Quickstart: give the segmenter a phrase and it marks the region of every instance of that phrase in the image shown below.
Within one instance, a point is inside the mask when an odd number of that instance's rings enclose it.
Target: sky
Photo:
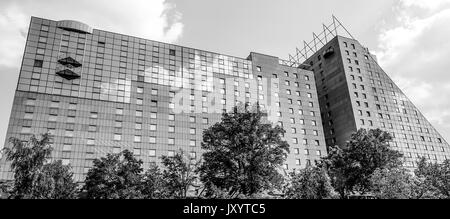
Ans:
[[[283,0],[144,0],[0,0],[0,89],[0,142],[4,142],[25,43],[30,17],[34,16],[57,20],[77,20],[88,24],[94,28],[221,53],[244,58],[252,51],[280,57],[284,59],[305,41],[312,41],[312,32],[320,32],[323,23],[330,23],[332,14],[338,17],[356,39],[377,55],[380,64],[419,109],[443,136],[448,142],[450,138],[450,78],[450,40],[450,0],[303,0],[299,1]]]

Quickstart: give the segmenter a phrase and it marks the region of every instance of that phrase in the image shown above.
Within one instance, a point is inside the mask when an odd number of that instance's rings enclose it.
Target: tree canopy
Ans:
[[[231,112],[223,114],[221,122],[217,123],[203,132],[203,139],[202,148],[205,152],[203,155],[203,162],[199,169],[200,177],[207,190],[207,194],[212,195],[213,188],[227,191],[230,197],[236,197],[242,194],[250,196],[265,190],[270,190],[278,185],[280,176],[279,169],[283,164],[289,152],[289,144],[281,138],[285,132],[280,126],[274,126],[267,122],[263,122],[264,115],[258,106],[253,107],[239,106],[234,108]]]
[[[118,154],[107,154],[107,156],[99,159],[94,160],[94,165],[88,172],[85,182],[84,190],[85,190],[88,199],[138,199],[143,197],[141,189],[143,178],[143,169],[141,166],[143,162],[141,160],[137,160],[130,151],[126,150]]]
[[[70,166],[62,165],[62,161],[56,161],[49,163],[53,149],[50,144],[50,138],[48,134],[44,134],[39,139],[33,136],[26,142],[16,138],[9,139],[13,147],[5,147],[6,160],[11,161],[11,168],[14,173],[14,180],[10,195],[11,198],[20,199],[71,199],[76,198],[77,190],[77,185],[74,181]]]
[[[371,130],[360,129],[356,133],[352,134],[350,139],[344,147],[335,146],[330,148],[328,156],[320,163],[326,167],[331,178],[333,185],[342,198],[346,198],[351,193],[357,192],[363,194],[369,191],[371,187],[371,183],[370,179],[375,170],[387,167],[394,167],[402,164],[401,159],[403,155],[397,151],[389,148],[389,143],[392,139],[390,134],[379,129]]]

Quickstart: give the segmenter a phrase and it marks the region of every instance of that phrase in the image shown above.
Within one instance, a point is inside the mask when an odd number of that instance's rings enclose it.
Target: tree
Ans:
[[[415,171],[416,176],[423,180],[423,185],[430,194],[431,192],[430,198],[435,198],[450,199],[450,160],[446,160],[442,163],[435,163],[427,162],[426,158],[421,158],[417,163],[417,168]]]
[[[200,178],[205,186],[206,196],[214,196],[213,191],[213,187],[228,192],[229,197],[234,198],[242,194],[246,196],[251,196],[265,190],[269,190],[279,186],[279,180],[273,180],[281,177],[278,171],[283,164],[289,152],[289,146],[287,142],[281,139],[285,132],[281,127],[267,123],[263,123],[262,119],[264,115],[260,110],[259,104],[254,108],[239,106],[234,108],[232,112],[223,114],[222,121],[216,124],[204,131],[203,136],[202,148],[205,152],[203,155],[203,162],[199,169]]]
[[[183,199],[187,198],[189,189],[196,186],[196,182],[198,179],[196,172],[199,164],[191,159],[185,157],[184,153],[182,150],[173,157],[162,156],[162,162],[165,167],[162,175],[164,183],[165,188],[168,194],[167,194],[169,198]]]
[[[10,194],[11,198],[20,199],[70,199],[75,197],[77,193],[77,185],[74,183],[70,167],[62,165],[61,161],[45,164],[49,161],[53,149],[50,144],[50,139],[49,134],[43,134],[40,139],[33,135],[26,143],[16,138],[11,138],[12,148],[4,148],[7,161],[11,161],[11,168],[14,173],[14,180],[11,193]]]
[[[50,142],[50,138],[48,134],[43,134],[39,140],[33,135],[28,142],[23,142],[19,139],[15,138],[10,138],[11,148],[6,147],[4,150],[5,151],[6,159],[11,162],[11,168],[14,173],[14,182],[13,197],[19,199],[26,198],[30,198],[31,196],[33,185],[33,180],[36,174],[43,166],[47,159],[49,159],[53,150],[49,143]]]
[[[169,196],[168,191],[166,190],[164,181],[163,174],[159,168],[155,165],[149,168],[145,173],[143,177],[142,193],[144,199],[159,199],[168,198]]]
[[[338,192],[342,198],[346,198],[351,193],[357,192],[363,195],[371,189],[371,183],[370,179],[375,170],[387,167],[394,167],[402,165],[401,158],[403,155],[397,151],[389,149],[389,143],[392,139],[390,134],[379,129],[371,130],[360,129],[356,133],[352,134],[349,142],[343,147],[336,146],[330,148],[328,156],[322,160],[321,166],[323,166],[327,169],[332,181],[333,186]]]
[[[86,179],[84,188],[88,199],[139,199],[143,197],[142,190],[142,185],[143,175],[142,177],[143,168],[141,167],[143,162],[141,160],[137,160],[130,151],[126,150],[118,154],[107,154],[106,158],[95,159],[93,168],[89,170]]]
[[[7,181],[0,181],[0,199],[6,199],[10,197],[11,197],[12,192],[13,188],[13,182]]]
[[[71,171],[71,167],[63,165],[61,161],[56,161],[49,164],[44,165],[41,171],[36,174],[33,184],[32,193],[33,198],[38,199],[73,199],[77,198],[78,193],[78,185],[73,180],[73,174]]]
[[[406,169],[402,167],[398,167],[394,168],[387,168],[377,169],[372,175],[370,180],[371,180],[372,187],[371,191],[373,195],[377,198],[382,199],[412,199],[416,198],[416,192],[419,185],[417,179]]]
[[[328,199],[336,197],[336,193],[331,185],[331,181],[325,169],[317,167],[306,167],[308,168],[299,171],[298,173],[294,172],[290,173],[290,177],[289,182],[285,190],[285,197],[288,199]]]

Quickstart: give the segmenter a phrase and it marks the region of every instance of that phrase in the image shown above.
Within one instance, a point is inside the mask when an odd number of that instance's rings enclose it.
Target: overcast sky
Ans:
[[[281,0],[117,0],[0,0],[0,89],[0,149],[4,140],[7,129],[30,17],[35,16],[57,20],[72,19],[84,22],[95,28],[206,50],[217,52],[244,58],[252,51],[285,58],[306,40],[312,40],[312,31],[319,32],[323,23],[330,22],[332,13],[336,15],[347,27],[358,40],[378,56],[380,64],[445,138],[450,140],[450,11],[450,0],[305,0],[301,1]]]

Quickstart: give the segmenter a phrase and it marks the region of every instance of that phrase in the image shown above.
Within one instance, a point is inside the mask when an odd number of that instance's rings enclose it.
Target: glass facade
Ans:
[[[152,163],[159,164],[161,155],[172,156],[181,148],[194,159],[201,159],[202,131],[220,120],[222,112],[230,109],[238,103],[261,103],[269,121],[283,126],[287,132],[284,137],[292,149],[285,166],[290,170],[301,168],[326,155],[325,141],[313,72],[286,65],[276,57],[253,53],[245,59],[98,30],[74,21],[59,22],[32,17],[18,84],[14,100],[7,136],[27,139],[32,133],[37,135],[47,132],[51,133],[54,150],[52,157],[72,166],[77,180],[82,181],[95,158],[128,149],[144,162],[145,169]],[[0,179],[12,178],[11,174],[3,157],[0,173]],[[294,153],[302,150],[315,151],[308,154]]]

